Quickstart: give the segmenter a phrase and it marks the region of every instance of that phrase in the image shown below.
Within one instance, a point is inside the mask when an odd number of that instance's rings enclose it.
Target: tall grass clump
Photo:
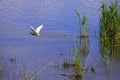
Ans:
[[[79,37],[76,38],[75,46],[74,49],[74,53],[73,51],[74,55],[74,75],[73,80],[82,80],[83,75],[84,77],[83,73],[84,69],[82,61],[83,57],[86,53],[89,53],[89,31],[88,33],[89,30],[87,24],[87,17],[85,15],[81,16],[80,11],[81,10],[77,10],[76,13],[78,17],[78,21],[80,29],[79,31],[80,33],[79,32]]]
[[[77,38],[75,45],[73,53],[74,55],[74,62],[73,60],[74,64],[74,70],[72,75],[73,79],[74,80],[81,80],[82,78],[82,65],[80,52],[79,47],[78,40]]]
[[[78,45],[79,43],[79,49],[81,53],[81,54],[85,54],[89,52],[88,51],[89,45],[88,47],[89,43],[89,28],[87,24],[87,18],[84,14],[83,17],[80,13],[80,11],[79,8],[76,12],[76,13],[78,17],[79,29],[80,29],[79,32],[79,38],[78,36],[79,40],[77,41],[79,41]]]
[[[88,33],[87,18],[85,15],[82,17],[81,18],[80,10],[77,10],[76,13],[78,17],[79,21],[80,31],[80,37],[84,37],[85,38],[89,36]]]
[[[72,79],[73,80],[82,80],[82,78],[84,75],[83,74],[86,69],[83,67],[82,59],[83,61],[83,56],[87,54],[86,53],[90,52],[88,51],[89,47],[89,36],[87,22],[87,17],[85,15],[83,16],[82,17],[79,10],[77,10],[76,13],[78,17],[79,28],[80,30],[79,29],[79,34],[76,38],[75,45],[73,48],[73,59],[65,59],[63,63],[63,67],[66,68],[72,68],[72,74],[71,72],[70,76]]]
[[[110,54],[110,56],[115,56],[115,54],[117,50],[116,43],[118,44],[120,42],[119,38],[120,40],[120,15],[118,9],[119,11],[118,4],[118,0],[114,1],[116,2],[111,2],[110,5],[105,4],[107,3],[102,3],[102,7],[101,5],[102,10],[100,20],[100,38],[101,48],[102,56],[104,56],[108,54],[109,52]]]

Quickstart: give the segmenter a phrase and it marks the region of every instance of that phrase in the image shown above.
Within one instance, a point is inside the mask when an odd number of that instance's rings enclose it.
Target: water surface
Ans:
[[[54,66],[56,62],[57,62],[61,63],[64,58],[69,56],[75,43],[76,36],[78,35],[79,31],[78,18],[75,12],[78,9],[80,9],[82,15],[86,15],[88,18],[88,25],[90,29],[89,49],[89,53],[87,62],[87,66],[92,63],[98,68],[98,73],[94,74],[90,72],[89,71],[88,76],[87,78],[83,78],[83,80],[109,80],[110,76],[109,75],[108,68],[104,69],[105,65],[102,61],[100,57],[99,40],[95,37],[95,33],[100,31],[99,30],[99,22],[100,8],[102,1],[103,0],[95,0],[97,1],[89,0],[68,0],[70,1],[64,0],[65,1],[57,0],[31,0],[33,1],[27,0],[0,0],[0,60],[3,64],[3,73],[0,77],[1,80],[7,80],[11,75],[13,79],[17,80],[17,78],[20,78],[22,72],[24,72],[24,67],[26,70],[30,75],[30,78],[34,73],[35,71],[39,71],[43,69],[46,65],[48,65],[49,61],[53,61],[49,66],[38,75],[39,80],[69,80],[69,78],[60,76],[60,74],[64,72],[64,70],[60,69],[60,70],[55,68]],[[42,24],[45,25],[41,31],[41,36],[39,37],[33,36],[29,34],[31,30],[29,28],[30,25],[36,27]],[[119,79],[120,77],[119,78],[120,71],[117,70],[120,68],[120,66],[115,60],[114,67],[113,75],[112,79],[115,80]],[[11,57],[15,57],[16,61],[15,62],[11,64]],[[20,72],[17,75],[16,72]],[[60,55],[62,53],[65,55]],[[19,70],[17,71],[12,71],[14,70]]]

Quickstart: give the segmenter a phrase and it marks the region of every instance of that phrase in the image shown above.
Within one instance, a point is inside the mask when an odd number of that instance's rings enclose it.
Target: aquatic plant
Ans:
[[[118,4],[118,0],[114,1],[116,2],[111,2],[109,6],[105,3],[102,3],[101,9],[102,7],[102,11],[100,19],[100,41],[101,47],[102,59],[108,66],[109,64],[110,70],[109,69],[110,73],[110,79],[112,80],[112,70],[113,72],[112,67],[113,63],[112,65],[111,61],[112,63],[111,58],[113,59],[114,58],[119,58],[120,56],[120,15],[118,11],[119,11]]]
[[[65,68],[69,68],[74,66],[74,64],[71,64],[73,63],[69,60],[71,59],[66,59],[65,61],[64,59],[63,66]]]
[[[73,70],[70,75],[71,78],[75,80],[81,80],[82,78],[82,73],[83,69],[82,68],[82,62],[81,61],[82,57],[81,59],[82,55],[80,52],[80,50],[79,45],[80,45],[78,41],[78,39],[77,37],[75,44],[75,46],[73,48],[73,56],[74,54],[73,59],[65,59],[63,63],[63,67],[66,68],[72,68]],[[74,61],[71,61],[72,60]]]
[[[78,39],[77,37],[75,44],[73,53],[74,57],[74,62],[73,60],[74,64],[74,70],[72,74],[72,78],[76,80],[80,79],[79,80],[82,78],[82,64],[81,59],[82,55],[80,54],[80,50],[79,45],[81,44],[78,43]]]
[[[76,11],[76,14],[78,16],[78,23],[79,23],[80,30],[79,30],[79,37],[77,37],[78,39],[76,40],[77,42],[76,42],[77,44],[76,43],[77,47],[79,49],[79,52],[81,52],[81,54],[80,55],[82,55],[83,53],[88,53],[88,44],[89,44],[89,29],[87,24],[87,17],[85,15],[82,16],[80,13],[80,10],[79,9]],[[77,41],[77,40],[79,40]],[[78,42],[79,41],[79,42]]]
[[[110,57],[111,55],[112,57],[116,55],[116,53],[120,53],[118,52],[116,52],[116,48],[118,48],[114,46],[119,44],[115,44],[118,43],[119,43],[120,35],[119,37],[120,29],[120,15],[118,11],[119,10],[118,5],[118,0],[114,1],[116,2],[111,2],[109,6],[107,4],[103,3],[102,4],[101,9],[102,7],[102,11],[100,19],[100,37],[101,49],[102,55],[104,58],[106,54],[110,53]]]
[[[74,60],[74,73],[75,79],[79,79],[77,78],[81,79],[82,77],[82,64],[79,58],[78,53],[75,53]]]
[[[0,76],[2,73],[2,62],[0,60]]]
[[[78,21],[80,28],[79,32],[80,30],[80,37],[81,37],[85,38],[89,36],[88,33],[87,18],[85,15],[82,17],[81,17],[79,8],[76,12],[76,14],[78,17]]]
[[[87,52],[88,54],[88,48],[89,38],[88,33],[87,20],[86,16],[81,17],[80,10],[78,10],[77,9],[76,14],[78,17],[78,21],[80,28],[79,32],[80,31],[79,37],[78,35],[76,38],[75,45],[73,49],[73,53],[74,57],[73,59],[73,63],[68,60],[64,62],[64,67],[66,64],[66,67],[73,67],[73,71],[70,75],[72,80],[81,80],[83,76],[83,70],[84,70],[82,65],[83,65],[81,61],[82,61],[83,54],[84,56]]]
[[[82,24],[85,28],[86,27],[87,21],[87,19],[85,15],[82,20]]]
[[[78,9],[76,12],[76,13],[80,20],[81,20],[80,14],[80,10]]]
[[[30,80],[29,74],[27,72],[25,68],[24,69],[23,80]]]

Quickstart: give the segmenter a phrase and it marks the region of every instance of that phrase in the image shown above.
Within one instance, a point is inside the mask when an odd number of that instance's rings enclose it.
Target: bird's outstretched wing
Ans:
[[[31,26],[30,25],[30,29],[31,29],[33,33],[36,33],[35,29]]]
[[[36,33],[39,33],[43,26],[44,25],[41,25],[36,28]]]

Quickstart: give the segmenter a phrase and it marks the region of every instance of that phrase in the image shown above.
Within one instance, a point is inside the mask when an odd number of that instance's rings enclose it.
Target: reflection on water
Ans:
[[[0,69],[2,69],[2,73],[0,76],[0,80],[8,80],[8,78],[10,78],[16,80],[20,79],[26,76],[24,75],[25,71],[29,77],[30,77],[45,67],[48,63],[50,61],[57,58],[58,62],[60,62],[63,57],[59,54],[62,52],[64,53],[64,57],[67,57],[71,51],[73,47],[75,40],[76,37],[79,33],[78,17],[76,16],[75,11],[75,10],[80,9],[82,15],[86,14],[88,18],[88,23],[90,27],[89,44],[87,47],[88,41],[87,39],[86,42],[81,41],[80,43],[83,44],[82,48],[86,48],[90,50],[88,56],[87,61],[87,65],[85,66],[89,66],[92,63],[94,63],[94,66],[98,68],[97,73],[98,74],[89,73],[88,71],[88,78],[84,78],[87,80],[103,80],[107,78],[108,80],[109,73],[107,70],[104,70],[106,65],[102,62],[101,58],[99,58],[100,54],[99,47],[99,42],[94,33],[99,31],[99,21],[100,7],[102,0],[97,0],[93,2],[93,0],[80,0],[76,1],[72,0],[68,1],[64,0],[65,1],[57,0],[36,0],[32,1],[26,0],[0,0],[0,53]],[[65,79],[67,80],[69,79],[65,77],[61,77],[59,74],[63,71],[61,70],[57,70],[53,67],[54,65],[54,60],[50,65],[37,76],[38,80],[40,79],[43,80],[49,79],[50,80],[61,80]],[[41,31],[41,35],[40,37],[36,37],[29,34],[30,32],[29,26],[37,26],[41,25],[43,23],[44,27]],[[119,75],[118,74],[120,73],[118,70],[119,66],[117,62],[113,59],[113,74],[114,74],[112,78],[115,80],[119,79]],[[11,63],[12,58],[14,62],[14,58],[15,56],[16,61],[11,64]],[[106,73],[101,72],[106,71]]]

